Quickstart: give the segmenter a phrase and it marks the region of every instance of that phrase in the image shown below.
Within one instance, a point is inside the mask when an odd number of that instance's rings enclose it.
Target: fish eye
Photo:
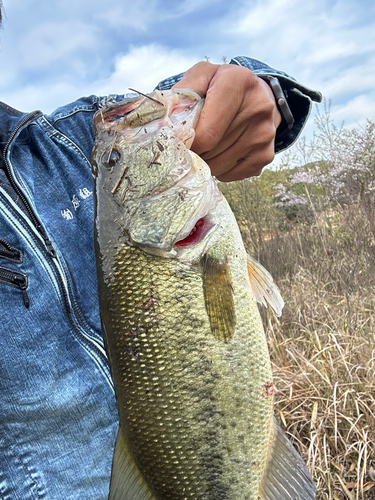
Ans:
[[[111,148],[111,149],[104,152],[102,158],[102,162],[105,168],[112,168],[117,164],[121,157],[121,156],[120,152],[116,149],[115,148]]]

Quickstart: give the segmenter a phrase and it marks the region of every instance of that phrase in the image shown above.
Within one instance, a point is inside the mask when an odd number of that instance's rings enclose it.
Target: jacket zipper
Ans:
[[[75,331],[78,335],[82,343],[86,345],[88,349],[93,350],[98,358],[101,360],[102,365],[108,367],[108,361],[97,345],[97,341],[89,341],[86,337],[80,330],[81,327],[84,332],[86,329],[80,318],[81,314],[74,300],[70,300],[68,291],[65,286],[63,276],[65,276],[65,272],[57,263],[58,261],[56,252],[43,227],[39,222],[22,191],[20,189],[13,178],[11,170],[7,160],[7,153],[11,143],[21,128],[29,121],[42,113],[39,111],[34,111],[22,119],[21,121],[13,131],[4,148],[3,153],[3,160],[9,180],[16,193],[22,201],[34,226],[44,241],[44,247],[40,248],[40,240],[34,237],[33,239],[42,252],[46,252],[53,260],[55,265],[51,269],[55,277],[60,293],[62,297],[69,320]],[[20,273],[12,271],[9,273],[17,276],[12,284],[22,290],[25,304],[29,308],[29,299],[26,291],[27,285],[27,276]],[[108,382],[112,385],[110,376]],[[77,328],[77,322],[80,328]]]
[[[48,252],[52,257],[56,257],[56,253],[43,227],[39,222],[35,215],[26,198],[16,183],[12,175],[10,167],[7,160],[7,153],[10,145],[14,138],[22,127],[29,121],[31,120],[41,113],[41,112],[37,110],[26,116],[21,121],[13,131],[4,148],[3,153],[3,159],[7,174],[9,180],[14,190],[19,197],[22,201],[26,209],[31,220],[39,233],[42,237],[45,243]]]
[[[0,282],[14,287],[22,291],[23,297],[23,301],[26,308],[29,308],[30,303],[29,298],[27,292],[28,283],[27,276],[20,272],[9,269],[4,268],[0,268]]]
[[[96,358],[100,360],[102,368],[111,387],[114,387],[110,376],[107,372],[109,366],[107,356],[102,352],[103,348],[97,340],[88,338],[87,337],[85,324],[81,317],[80,311],[74,299],[74,294],[72,294],[72,299],[70,299],[69,289],[70,291],[69,279],[66,275],[63,267],[57,258],[52,258],[41,241],[37,236],[35,232],[31,231],[25,220],[18,221],[31,237],[34,248],[40,251],[45,260],[45,265],[48,269],[48,274],[56,285],[68,320],[76,336],[85,347],[87,349],[95,354]],[[0,282],[19,288],[23,292],[24,296],[25,305],[30,303],[28,299],[28,295],[26,291],[28,283],[28,279],[26,275],[10,269],[1,268],[4,272],[4,280],[1,279],[2,276],[0,272]]]
[[[20,263],[22,262],[23,258],[22,252],[19,250],[10,246],[5,240],[1,239],[0,240],[0,258],[3,258],[12,261]]]

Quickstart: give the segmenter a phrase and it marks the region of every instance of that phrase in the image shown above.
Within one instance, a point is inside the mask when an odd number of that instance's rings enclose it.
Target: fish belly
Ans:
[[[268,450],[272,420],[272,398],[265,389],[271,384],[271,371],[267,345],[257,307],[250,290],[244,259],[241,252],[228,259],[233,280],[236,327],[232,340],[225,342],[213,336],[206,310],[202,283],[204,267],[199,263],[194,264],[149,256],[136,247],[121,245],[115,252],[109,248],[106,263],[105,290],[106,302],[101,312],[115,385],[120,419],[120,430],[136,463],[157,499],[256,500]]]

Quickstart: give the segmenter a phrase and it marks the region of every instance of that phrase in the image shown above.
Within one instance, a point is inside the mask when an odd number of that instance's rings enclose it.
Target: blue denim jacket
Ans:
[[[16,191],[5,180],[5,172],[0,170],[0,352],[0,500],[102,500],[107,498],[113,449],[118,426],[114,392],[100,329],[93,244],[93,192],[90,159],[94,138],[92,118],[104,99],[91,95],[58,109],[48,117],[40,112],[27,115],[0,103],[0,149],[4,151]],[[237,57],[230,62],[246,66],[260,74],[274,74],[280,76],[283,86],[296,94],[293,112],[297,115],[296,125],[291,136],[285,141],[284,148],[298,135],[308,114],[312,99],[319,100],[321,95],[298,84],[288,76],[252,59]],[[182,75],[161,82],[159,88],[170,88]]]

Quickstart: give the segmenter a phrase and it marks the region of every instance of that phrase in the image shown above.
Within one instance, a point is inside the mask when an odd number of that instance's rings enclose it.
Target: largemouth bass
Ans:
[[[94,120],[96,139],[92,159],[96,203],[95,240],[101,318],[115,387],[120,423],[113,462],[110,492],[110,500],[256,500],[315,499],[315,487],[302,460],[274,420],[272,375],[266,340],[256,302],[269,301],[279,315],[284,304],[269,274],[246,254],[235,218],[210,173],[209,166],[189,149],[194,139],[194,128],[204,101],[196,92],[188,90],[170,90],[132,98],[122,102],[109,104],[97,113]]]

